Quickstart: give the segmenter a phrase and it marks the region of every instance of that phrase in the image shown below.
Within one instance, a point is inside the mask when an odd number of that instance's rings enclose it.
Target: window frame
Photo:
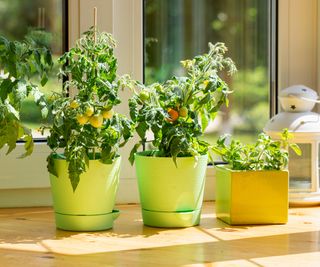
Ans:
[[[270,69],[269,78],[270,87],[269,92],[269,114],[270,118],[276,115],[279,111],[278,106],[279,108],[278,97],[278,83],[279,85],[278,76],[278,38],[279,30],[278,32],[279,12],[279,5],[278,0],[269,0],[270,8],[269,10],[270,14],[269,34],[270,38],[269,43],[269,50],[270,60],[269,65]]]
[[[49,148],[47,147],[46,138],[36,138],[34,141],[34,151],[32,155],[24,159],[17,159],[24,151],[24,141],[22,140],[17,142],[16,149],[8,155],[5,155],[6,150],[5,148],[0,151],[0,167],[2,171],[0,178],[0,207],[22,207],[26,206],[49,205],[51,204],[50,186],[46,165],[46,160],[47,156],[50,152]],[[64,29],[62,39],[62,49],[63,53],[69,49],[69,0],[62,0],[62,24]],[[61,88],[63,86],[61,82]]]
[[[278,90],[297,80],[297,75],[304,83],[307,79],[303,73],[316,73],[317,67],[320,63],[319,43],[318,38],[320,34],[320,20],[318,16],[320,12],[320,5],[317,0],[304,1],[294,0],[269,0],[272,9],[277,11],[275,21],[270,28],[274,29],[270,44],[270,48],[273,52],[270,62],[272,70],[269,74],[270,80],[270,99],[273,104],[270,108],[270,115],[274,115],[279,111],[277,97]],[[118,41],[117,55],[119,60],[119,73],[130,73],[135,79],[143,81],[144,63],[143,55],[144,45],[143,30],[144,18],[143,14],[144,8],[143,0],[93,0],[89,1],[83,0],[65,0],[69,3],[67,9],[68,23],[68,35],[66,41],[67,45],[72,46],[83,28],[90,24],[92,13],[87,11],[93,6],[98,6],[98,25],[101,29],[110,31]],[[0,206],[20,206],[51,205],[51,200],[48,176],[45,159],[50,151],[43,141],[35,145],[35,152],[29,159],[19,160],[19,167],[17,163],[16,156],[20,154],[19,148],[8,156],[0,156],[0,166],[2,170],[20,168],[20,174],[16,177],[4,177],[3,171],[0,180]],[[139,199],[134,169],[127,163],[127,156],[134,141],[133,139],[122,152],[123,156],[123,162],[117,203],[137,203]],[[308,57],[305,61],[303,71],[299,76],[289,65],[286,59],[300,52],[293,43],[300,38],[307,39],[315,49],[310,49],[307,45],[307,41],[303,44]],[[304,8],[308,11],[304,18],[306,22],[306,28],[313,27],[312,34],[295,30],[296,24],[290,25],[289,21],[293,21],[296,17],[296,11]],[[207,173],[205,200],[214,200],[214,170],[209,165]],[[125,104],[130,95],[128,92],[122,92],[124,101],[119,110],[128,115],[128,109]],[[29,165],[38,168],[39,172],[28,175],[24,168]],[[310,87],[316,89],[320,82],[320,76],[315,74]],[[109,17],[109,20],[99,17],[100,9],[104,10],[104,17]],[[287,38],[288,28],[292,34],[291,38]],[[299,59],[293,62],[298,63]],[[306,33],[306,37],[301,36]],[[14,178],[14,183],[10,179]]]

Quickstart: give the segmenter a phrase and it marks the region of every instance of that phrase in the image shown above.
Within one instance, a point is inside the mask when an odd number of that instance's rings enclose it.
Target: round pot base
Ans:
[[[189,227],[197,225],[199,225],[200,220],[201,210],[200,209],[191,211],[171,212],[155,211],[146,210],[142,209],[142,213],[143,221],[145,225],[154,227],[171,228],[176,228]]]
[[[71,231],[98,231],[110,229],[113,227],[113,223],[115,219],[119,216],[120,212],[119,210],[113,210],[111,213],[95,215],[72,215],[56,213],[55,214],[56,225],[58,229],[66,230]]]

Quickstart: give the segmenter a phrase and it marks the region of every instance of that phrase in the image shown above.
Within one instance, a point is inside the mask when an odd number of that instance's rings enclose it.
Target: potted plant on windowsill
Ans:
[[[64,54],[59,60],[62,66],[59,76],[70,78],[65,83],[63,94],[55,94],[52,106],[53,121],[51,126],[43,127],[43,130],[49,129],[49,134],[47,142],[52,151],[48,158],[48,169],[50,175],[56,222],[57,227],[64,230],[85,231],[102,230],[112,228],[114,219],[118,216],[119,211],[113,210],[119,181],[120,164],[121,158],[118,153],[119,148],[123,146],[133,134],[133,123],[125,117],[114,112],[114,106],[120,103],[118,91],[121,86],[121,79],[117,79],[116,73],[117,69],[117,61],[113,52],[115,43],[111,35],[107,33],[100,33],[93,27],[78,40],[74,48]],[[68,95],[68,88],[77,88],[77,94],[72,99]]]
[[[248,224],[279,224],[286,223],[288,219],[288,200],[289,180],[287,168],[289,147],[294,150],[296,154],[301,155],[300,148],[295,144],[289,142],[290,135],[287,130],[284,130],[280,140],[273,141],[268,135],[261,133],[258,138],[256,143],[252,145],[248,144],[243,144],[236,140],[232,140],[230,144],[226,145],[227,136],[220,137],[212,149],[228,165],[216,165],[216,214],[218,218],[229,224],[235,225]]]
[[[155,83],[145,87],[140,84],[140,90],[134,88],[134,95],[129,101],[131,119],[136,123],[136,131],[141,139],[134,147],[131,152],[130,159],[131,163],[135,162],[144,224],[159,227],[186,227],[199,224],[203,197],[206,170],[208,158],[208,143],[200,139],[209,122],[214,119],[221,105],[228,103],[227,97],[230,92],[226,83],[219,77],[218,72],[226,67],[231,74],[236,70],[234,64],[230,58],[225,58],[226,47],[221,42],[214,45],[209,43],[209,53],[181,62],[187,73],[186,77],[175,77],[163,83]],[[140,146],[144,146],[150,143],[154,149],[137,153]],[[152,132],[153,136],[152,140],[147,139],[148,132]]]
[[[40,45],[30,36],[26,36],[25,41],[10,41],[0,35],[0,126],[0,149],[7,145],[8,149],[6,155],[16,148],[16,141],[23,140],[24,142],[25,153],[20,156],[23,157],[27,156],[32,153],[34,144],[31,130],[21,123],[20,115],[22,102],[30,96],[41,110],[42,117],[45,118],[47,116],[48,110],[44,95],[40,91],[36,82],[40,82],[43,87],[48,79],[48,73],[53,64],[50,50],[46,46]],[[33,37],[40,35],[33,31]]]

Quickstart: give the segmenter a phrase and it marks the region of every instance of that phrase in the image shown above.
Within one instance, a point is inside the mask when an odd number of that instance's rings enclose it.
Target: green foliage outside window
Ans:
[[[16,41],[10,41],[1,35],[0,40],[0,69],[2,73],[0,79],[0,148],[8,144],[8,149],[7,154],[11,152],[16,146],[16,142],[21,139],[25,141],[25,152],[22,157],[32,154],[33,148],[33,140],[31,130],[24,126],[21,120],[20,115],[21,107],[24,100],[30,96],[32,97],[34,102],[39,106],[43,118],[47,117],[48,111],[44,95],[39,90],[38,86],[32,81],[36,79],[44,86],[48,80],[48,73],[53,64],[50,50],[46,47],[41,45],[29,36],[22,42]]]

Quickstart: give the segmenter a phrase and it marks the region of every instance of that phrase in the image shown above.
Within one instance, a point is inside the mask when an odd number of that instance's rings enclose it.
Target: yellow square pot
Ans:
[[[227,165],[218,165],[216,168],[216,214],[218,218],[231,225],[258,224],[283,224],[287,222],[288,218],[288,187],[289,179],[287,171],[238,171],[229,169]]]

